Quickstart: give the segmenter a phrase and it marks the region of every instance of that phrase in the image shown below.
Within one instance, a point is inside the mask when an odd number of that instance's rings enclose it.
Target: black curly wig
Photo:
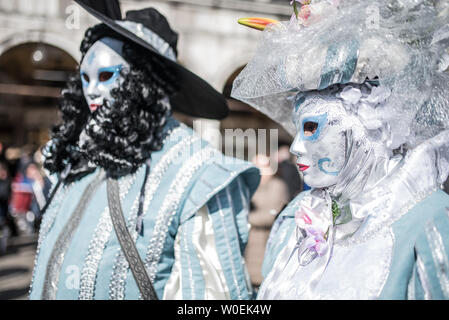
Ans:
[[[148,51],[118,34],[104,24],[99,24],[87,30],[80,47],[83,59],[86,53],[95,42],[105,37],[110,37],[124,42],[122,57],[130,64],[129,71],[122,71],[123,82],[118,88],[111,90],[112,103],[105,101],[101,107],[91,113],[84,97],[79,72],[72,76],[63,90],[59,108],[62,116],[62,122],[51,130],[51,141],[45,146],[43,153],[45,158],[44,167],[52,173],[61,174],[66,183],[76,180],[93,171],[96,166],[102,166],[112,178],[135,172],[140,165],[150,158],[152,152],[162,149],[163,136],[162,129],[171,113],[168,97],[178,90],[176,73],[168,68],[162,60],[148,53]],[[84,137],[80,147],[79,141],[81,133]]]

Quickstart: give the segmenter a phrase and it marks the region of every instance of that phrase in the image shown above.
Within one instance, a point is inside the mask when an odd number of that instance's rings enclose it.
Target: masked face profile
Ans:
[[[337,183],[339,174],[345,165],[346,145],[345,134],[346,130],[343,120],[346,112],[340,99],[316,95],[300,95],[296,97],[294,107],[293,118],[297,129],[297,133],[289,151],[297,156],[297,165],[304,175],[304,182],[310,186],[316,188],[322,188],[331,186]]]
[[[81,64],[80,72],[84,95],[91,112],[95,111],[99,107],[106,101],[112,102],[111,90],[118,87],[122,83],[123,79],[121,75],[121,70],[129,69],[129,65],[120,54],[122,54],[123,42],[109,37],[105,37],[93,44],[87,52]]]

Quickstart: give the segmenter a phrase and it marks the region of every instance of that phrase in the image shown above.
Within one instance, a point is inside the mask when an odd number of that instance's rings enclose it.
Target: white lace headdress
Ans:
[[[413,147],[449,127],[449,74],[443,72],[449,36],[449,3],[435,5],[435,1],[419,0],[376,1],[368,0],[341,0],[337,7],[334,2],[323,0],[309,3],[307,19],[301,18],[269,25],[264,31],[255,55],[235,80],[231,96],[248,103],[282,125],[292,136],[296,132],[292,119],[292,100],[298,93],[323,90],[334,84],[355,84],[370,83],[376,87],[368,94],[358,91],[357,86],[348,86],[340,95],[346,105],[361,118],[369,131],[384,126],[389,131],[386,143],[391,150],[405,144]]]

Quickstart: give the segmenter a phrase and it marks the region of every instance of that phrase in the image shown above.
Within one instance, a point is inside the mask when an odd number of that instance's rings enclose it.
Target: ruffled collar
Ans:
[[[389,227],[418,203],[435,191],[438,190],[449,174],[449,130],[447,130],[424,142],[414,149],[409,151],[402,159],[394,158],[387,163],[391,168],[384,177],[380,178],[377,183],[364,190],[355,197],[350,199],[349,206],[353,220],[363,221],[353,235],[344,242],[362,242],[371,238],[382,228]]]

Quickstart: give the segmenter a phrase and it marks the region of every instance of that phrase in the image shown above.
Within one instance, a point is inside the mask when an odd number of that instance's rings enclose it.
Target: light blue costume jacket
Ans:
[[[141,166],[136,173],[119,179],[120,195],[123,211],[138,250],[160,299],[164,297],[164,289],[170,277],[174,263],[178,259],[180,286],[176,297],[187,299],[206,299],[204,260],[200,259],[194,245],[195,224],[194,218],[201,208],[207,213],[210,222],[207,234],[212,235],[215,242],[213,255],[218,256],[220,273],[216,278],[220,278],[231,299],[249,299],[253,293],[247,283],[246,268],[242,257],[248,238],[247,217],[250,199],[258,185],[260,178],[258,169],[246,162],[225,157],[202,140],[189,128],[171,119],[169,123],[172,131],[168,135],[161,150],[152,154],[149,176],[145,185],[145,199],[143,203],[143,234],[138,234],[135,230],[140,191],[144,180],[145,166]],[[43,218],[39,234],[38,249],[30,294],[30,299],[140,299],[139,291],[116,237],[109,214],[106,187],[106,182],[103,178],[94,189],[82,212],[75,210],[86,188],[103,170],[97,169],[94,173],[59,189]],[[179,249],[175,255],[175,246]]]
[[[437,190],[415,205],[399,219],[392,224],[391,228],[393,243],[393,250],[386,253],[387,258],[384,267],[386,271],[377,292],[377,299],[449,299],[449,196],[441,190]],[[286,207],[276,220],[271,232],[267,247],[262,270],[264,277],[268,276],[276,263],[286,263],[286,261],[279,261],[281,251],[295,234],[296,227],[295,218],[295,213],[298,209],[298,202],[311,191],[307,191],[300,194]],[[357,259],[351,259],[350,252],[356,250],[360,244],[355,244],[347,250],[343,259],[353,267],[358,268],[353,264],[359,264],[359,270],[372,268],[361,253]],[[340,297],[344,297],[345,291],[352,286],[345,283],[344,272],[332,275],[337,278],[335,282],[341,288]],[[275,285],[279,286],[283,284],[270,279],[261,285],[268,291]],[[341,271],[345,269],[350,273],[348,266],[343,262],[340,266]],[[355,277],[355,273],[346,277]],[[288,272],[288,266],[283,272]],[[368,286],[364,290],[370,290]],[[370,254],[369,250],[366,254]]]

